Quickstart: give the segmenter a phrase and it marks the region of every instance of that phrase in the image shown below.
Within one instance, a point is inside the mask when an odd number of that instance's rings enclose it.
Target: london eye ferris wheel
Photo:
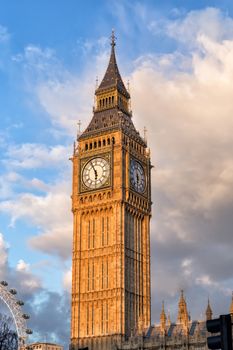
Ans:
[[[27,327],[27,321],[30,317],[28,314],[24,313],[22,307],[25,303],[21,300],[18,300],[16,296],[17,296],[17,293],[16,289],[12,289],[8,288],[8,283],[5,281],[1,281],[0,284],[0,302],[2,301],[6,306],[10,313],[14,322],[14,324],[18,338],[18,349],[20,349],[25,344],[29,334],[32,334],[32,330],[28,328]]]

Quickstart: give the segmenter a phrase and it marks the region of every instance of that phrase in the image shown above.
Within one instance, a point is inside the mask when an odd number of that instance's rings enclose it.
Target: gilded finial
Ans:
[[[111,40],[111,45],[113,48],[116,44],[116,38],[114,29],[112,29]]]
[[[206,320],[211,320],[212,318],[213,313],[211,308],[210,303],[209,297],[208,296],[208,301],[206,311]]]
[[[98,76],[96,76],[96,90],[98,87]]]

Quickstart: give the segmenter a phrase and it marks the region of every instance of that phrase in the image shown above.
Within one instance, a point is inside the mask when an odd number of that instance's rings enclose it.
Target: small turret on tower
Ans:
[[[166,320],[167,318],[165,313],[164,304],[164,300],[162,303],[162,308],[160,316],[160,325],[161,333],[165,334],[166,330]]]
[[[208,304],[206,310],[206,320],[211,320],[212,318],[213,313],[210,305],[209,298],[208,299]]]

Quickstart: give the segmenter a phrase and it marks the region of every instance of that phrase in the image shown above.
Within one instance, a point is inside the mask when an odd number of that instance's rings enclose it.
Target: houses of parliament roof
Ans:
[[[203,349],[208,349],[206,341],[207,337],[206,320],[212,318],[212,310],[209,299],[207,305],[205,312],[205,320],[192,320],[187,310],[187,306],[183,291],[181,293],[178,305],[178,313],[176,322],[171,322],[170,315],[166,315],[163,301],[160,317],[160,323],[153,325],[146,329],[140,329],[135,331],[123,345],[122,349],[127,350],[144,348],[150,350],[165,348],[172,350],[175,349],[182,349],[187,348],[205,350]],[[229,310],[229,311],[233,319],[233,294]]]

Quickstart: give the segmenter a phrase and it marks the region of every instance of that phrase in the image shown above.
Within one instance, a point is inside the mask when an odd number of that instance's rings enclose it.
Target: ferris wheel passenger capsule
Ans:
[[[26,332],[28,334],[32,334],[34,332],[30,329],[27,329]]]
[[[17,293],[17,290],[13,288],[9,290],[10,293],[14,295],[18,294]]]
[[[16,289],[10,289],[9,291],[12,295],[16,295],[17,293]]]
[[[1,281],[0,284],[4,286],[8,286],[8,283],[5,281]]]
[[[21,300],[19,300],[16,302],[19,306],[23,306],[24,304],[25,303]]]
[[[25,319],[29,319],[31,317],[27,314],[23,314],[22,317]]]

